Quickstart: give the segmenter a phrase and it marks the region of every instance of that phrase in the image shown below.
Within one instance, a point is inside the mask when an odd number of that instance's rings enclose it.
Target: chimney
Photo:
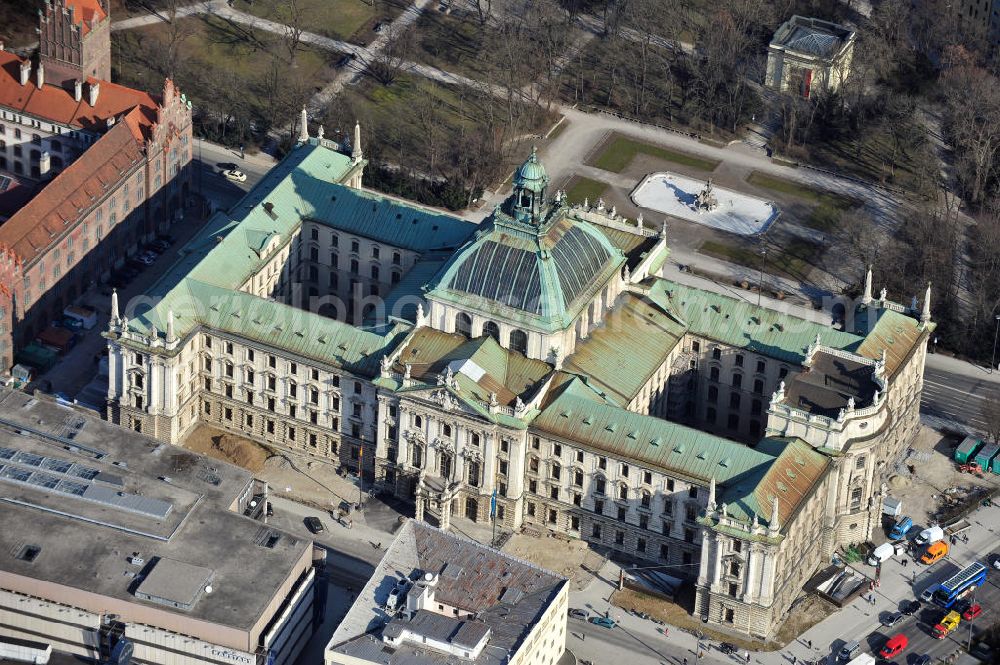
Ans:
[[[39,170],[41,175],[44,176],[48,174],[50,170],[50,155],[47,151],[43,151],[39,159]]]
[[[40,61],[36,70],[36,85],[40,90],[44,85],[44,66]]]
[[[80,102],[82,99],[82,90],[83,84],[81,80],[78,79],[74,81],[74,98],[76,102]]]
[[[21,62],[20,67],[20,85],[24,86],[27,85],[30,75],[31,66],[30,61],[25,60]]]
[[[91,83],[90,82],[89,87],[88,104],[92,107],[96,105],[99,94],[100,87],[99,82],[95,81]]]

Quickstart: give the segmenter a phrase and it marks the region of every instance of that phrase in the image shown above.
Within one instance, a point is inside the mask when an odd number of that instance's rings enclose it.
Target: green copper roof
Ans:
[[[167,311],[173,311],[175,335],[183,337],[199,326],[215,331],[224,332],[327,364],[344,368],[363,376],[378,375],[381,358],[402,342],[411,327],[399,321],[376,328],[361,329],[324,316],[246,293],[212,285],[193,279],[185,279],[154,307],[140,306],[128,324],[131,331],[146,333],[155,325],[162,340],[167,326]]]
[[[513,183],[515,189],[522,188],[537,193],[541,193],[549,183],[549,178],[544,167],[538,159],[536,149],[533,148],[532,153],[528,159],[523,163],[514,176]]]
[[[712,476],[720,483],[740,477],[770,463],[773,457],[742,444],[651,416],[641,415],[615,406],[602,404],[574,389],[567,388],[533,420],[532,428],[566,439],[575,441],[623,459],[630,459],[708,484]]]
[[[822,345],[854,352],[862,342],[863,337],[766,308],[759,308],[753,303],[661,279],[652,282],[649,297],[674,312],[686,322],[690,333],[736,347],[754,351],[766,356],[792,363],[801,363],[810,345],[819,337]]]
[[[686,329],[682,322],[653,302],[639,295],[629,293],[624,295],[617,308],[583,341],[577,344],[575,352],[564,360],[563,371],[583,375],[589,386],[619,406],[626,407],[659,368],[684,335]]]
[[[449,301],[462,307],[509,320],[528,327],[550,331],[561,330],[572,322],[576,315],[625,261],[624,254],[590,223],[566,217],[563,209],[557,209],[548,221],[537,227],[516,221],[498,211],[473,240],[454,255],[429,288],[428,297]]]

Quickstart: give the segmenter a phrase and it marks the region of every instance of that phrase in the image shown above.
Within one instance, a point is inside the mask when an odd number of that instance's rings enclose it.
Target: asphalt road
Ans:
[[[261,179],[274,164],[267,158],[252,155],[245,159],[241,159],[239,151],[202,140],[195,143],[193,164],[195,168],[193,184],[196,192],[201,192],[218,209],[225,209],[233,205]],[[222,175],[222,171],[233,168],[247,174],[246,182],[236,182],[229,180]]]
[[[934,663],[960,649],[964,649],[969,644],[970,628],[977,633],[995,623],[1000,609],[1000,572],[991,567],[985,584],[977,590],[974,600],[985,608],[982,615],[970,623],[963,620],[953,632],[941,641],[931,635],[933,628],[947,612],[933,603],[926,603],[918,613],[890,629],[884,627],[869,634],[863,639],[859,639],[865,649],[873,654],[880,650],[889,637],[899,633],[905,634],[909,641],[908,647],[894,660],[898,665],[909,664],[923,654],[930,655]],[[942,581],[970,562],[950,562],[957,565],[935,566],[925,581],[919,580],[915,587],[922,590],[932,582]],[[999,547],[990,554],[977,560],[989,565],[1000,551]]]
[[[933,368],[928,364],[925,371],[921,405],[921,413],[948,421],[972,430],[983,432],[986,426],[982,413],[983,406],[989,400],[1000,403],[1000,384],[972,376],[968,376]]]

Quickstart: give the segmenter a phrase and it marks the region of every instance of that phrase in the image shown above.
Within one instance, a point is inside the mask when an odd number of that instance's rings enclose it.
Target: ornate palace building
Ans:
[[[140,247],[181,215],[190,185],[191,133],[191,105],[169,80],[165,81],[161,95],[155,96],[110,82],[110,8],[106,0],[47,0],[39,15],[39,55],[34,61],[0,49],[0,309],[0,363],[5,370],[15,361],[16,352],[28,344],[91,284],[105,278]]]
[[[448,528],[454,516],[488,522],[495,492],[497,520],[508,530],[530,524],[575,536],[621,556],[665,566],[697,587],[697,614],[737,632],[766,637],[778,627],[805,582],[841,544],[866,540],[879,522],[884,475],[915,432],[930,319],[929,289],[918,312],[866,293],[842,331],[660,277],[669,252],[665,234],[602,206],[569,206],[561,192],[550,192],[544,168],[534,153],[516,173],[513,196],[478,226],[361,189],[364,162],[357,131],[351,151],[308,135],[237,207],[214,218],[141,307],[122,313],[115,302],[108,338],[110,361],[108,419],[178,444],[199,422],[337,461],[378,487],[414,502],[416,517]]]

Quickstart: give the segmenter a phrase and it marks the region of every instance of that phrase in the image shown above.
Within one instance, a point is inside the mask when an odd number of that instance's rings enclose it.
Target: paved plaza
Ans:
[[[697,201],[699,194],[707,187],[704,181],[668,172],[658,172],[646,176],[631,194],[632,201],[638,206],[720,230],[742,235],[757,235],[763,233],[779,217],[779,211],[774,204],[755,197],[715,186],[710,189],[718,204],[712,209],[701,209]]]

